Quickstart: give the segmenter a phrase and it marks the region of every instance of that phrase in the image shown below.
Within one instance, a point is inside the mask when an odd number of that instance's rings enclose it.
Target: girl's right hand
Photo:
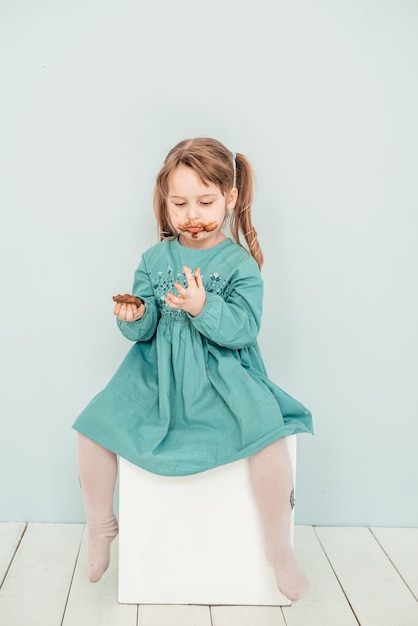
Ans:
[[[145,307],[142,303],[138,308],[135,304],[117,303],[114,308],[113,312],[116,317],[122,321],[126,322],[130,322],[137,321],[142,318],[145,312]]]

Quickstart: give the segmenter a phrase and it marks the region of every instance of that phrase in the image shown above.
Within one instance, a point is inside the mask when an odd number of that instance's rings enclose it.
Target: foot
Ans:
[[[280,557],[272,561],[277,585],[281,593],[286,596],[289,600],[294,601],[300,600],[306,596],[309,590],[310,585],[309,581],[300,567],[294,555],[292,549],[289,552],[283,553]]]
[[[98,582],[108,568],[110,561],[110,546],[113,540],[118,535],[118,523],[115,516],[107,522],[94,526],[88,528],[88,577],[91,582]]]

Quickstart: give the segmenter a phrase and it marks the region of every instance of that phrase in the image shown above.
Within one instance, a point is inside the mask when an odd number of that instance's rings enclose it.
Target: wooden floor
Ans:
[[[85,579],[86,547],[83,524],[36,524],[0,523],[0,625],[5,626],[359,626],[418,626],[418,529],[295,527],[295,545],[299,558],[311,580],[312,589],[308,598],[289,607],[254,606],[120,605],[117,601],[117,541],[113,542],[111,567],[99,583],[91,584]]]

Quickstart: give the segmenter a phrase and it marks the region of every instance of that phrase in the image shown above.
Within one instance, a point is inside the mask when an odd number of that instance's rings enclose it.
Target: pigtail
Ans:
[[[240,232],[245,239],[249,250],[261,270],[263,262],[263,254],[260,246],[258,240],[257,232],[253,226],[251,218],[251,209],[253,198],[253,171],[249,162],[243,155],[239,153],[235,155],[236,169],[236,186],[238,190],[238,195],[236,204],[231,216],[230,223],[230,228],[231,234],[236,242],[240,243]]]

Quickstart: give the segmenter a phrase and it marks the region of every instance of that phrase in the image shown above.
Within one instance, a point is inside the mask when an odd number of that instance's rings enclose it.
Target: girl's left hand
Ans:
[[[200,268],[196,268],[193,275],[190,268],[184,265],[183,269],[187,283],[187,287],[183,287],[179,282],[174,283],[174,286],[179,294],[176,295],[171,292],[167,292],[165,301],[170,307],[184,310],[194,317],[198,316],[202,311],[204,307],[206,299],[206,293],[203,284],[200,272]]]

